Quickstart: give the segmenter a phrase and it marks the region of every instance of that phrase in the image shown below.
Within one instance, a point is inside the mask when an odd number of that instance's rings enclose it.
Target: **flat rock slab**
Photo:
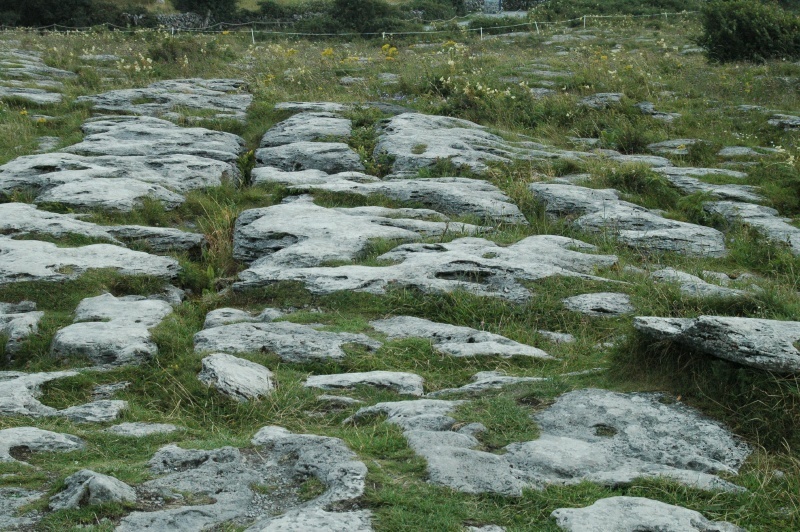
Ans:
[[[354,260],[365,252],[371,240],[380,239],[403,241],[415,241],[425,237],[441,237],[447,233],[470,234],[478,232],[481,228],[473,225],[418,219],[429,212],[412,210],[349,208],[331,209],[315,205],[312,196],[290,197],[281,204],[275,206],[244,211],[237,219],[234,231],[234,258],[248,262],[259,259],[258,264],[274,267],[300,268],[318,266],[325,262]],[[411,215],[415,218],[407,218],[403,215]]]
[[[685,138],[680,139],[672,139],[660,142],[648,144],[647,149],[652,152],[663,155],[689,155],[689,147],[704,143],[705,141],[699,139]]]
[[[376,158],[387,156],[394,158],[392,172],[397,175],[414,175],[421,169],[433,166],[440,161],[448,160],[457,167],[464,166],[478,172],[486,171],[490,162],[508,163],[515,159],[551,159],[560,158],[577,159],[582,155],[535,143],[512,143],[490,132],[484,127],[469,121],[450,117],[409,113],[403,113],[385,121],[378,127],[378,141],[373,153]]]
[[[599,110],[605,109],[612,106],[620,104],[620,103],[625,94],[619,93],[598,93],[584,97],[579,101],[579,105]]]
[[[592,189],[573,185],[533,183],[529,187],[538,200],[544,203],[546,213],[553,217],[567,217],[573,220],[573,224],[584,230],[599,233],[608,232],[616,235],[617,239],[629,246],[652,251],[673,252],[696,256],[722,257],[727,253],[724,243],[724,235],[715,229],[693,224],[666,219],[639,206],[619,199],[617,191],[610,189]]]
[[[711,316],[701,316],[697,318],[676,318],[638,317],[634,319],[634,327],[640,332],[657,340],[669,340],[716,357],[754,368],[780,373],[800,373],[800,353],[794,344],[800,340],[800,322],[770,320],[749,318]]]
[[[784,243],[789,246],[793,254],[800,255],[800,229],[790,224],[791,220],[780,216],[777,210],[764,206],[746,203],[739,203],[727,201],[708,202],[703,205],[704,210],[709,213],[720,215],[730,222],[734,223],[739,222],[752,227],[764,234],[771,240],[777,243]]]
[[[732,184],[710,184],[693,177],[682,175],[678,175],[664,172],[664,176],[673,186],[685,194],[703,193],[715,198],[727,200],[746,202],[753,202],[762,201],[764,198],[757,193],[758,187],[746,185]]]
[[[76,78],[77,74],[73,72],[51,67],[45,64],[40,53],[27,50],[16,50],[12,49],[3,51],[0,57],[0,73],[5,77],[49,81],[63,79]]]
[[[194,335],[194,346],[196,352],[239,353],[273,352],[286,362],[302,363],[315,361],[342,360],[345,356],[342,346],[348,344],[359,344],[373,351],[382,344],[362,334],[339,333],[319,331],[309,326],[288,322],[274,322],[270,323],[239,323],[206,329]]]
[[[31,510],[20,515],[20,509],[40,499],[45,493],[21,488],[5,487],[0,489],[0,529],[5,530],[24,530],[28,527],[33,527],[42,517],[41,513]]]
[[[170,424],[146,423],[140,422],[129,422],[112,426],[104,430],[103,432],[111,433],[116,435],[128,437],[144,437],[157,434],[167,434],[181,430],[178,426]]]
[[[15,191],[32,190],[39,195],[66,185],[81,182],[91,191],[91,180],[102,179],[112,181],[123,179],[139,181],[145,184],[156,185],[179,194],[184,194],[192,190],[218,186],[224,182],[238,180],[239,172],[234,164],[207,157],[177,153],[164,155],[108,156],[98,156],[90,157],[68,153],[58,152],[19,157],[0,167],[0,195],[9,195]]]
[[[262,322],[267,323],[285,315],[279,309],[267,308],[257,315],[253,315],[252,313],[238,309],[232,308],[221,308],[210,311],[206,316],[203,328],[208,329],[224,325],[245,322]]]
[[[213,386],[220,392],[243,402],[268,395],[274,390],[273,373],[263,366],[259,364],[223,353],[216,353],[202,359],[202,371],[197,375],[200,381],[209,386]]]
[[[0,462],[18,462],[11,453],[18,449],[26,449],[31,452],[68,452],[82,449],[86,446],[81,439],[71,435],[58,433],[31,427],[18,427],[0,430]]]
[[[333,113],[317,112],[303,112],[295,115],[277,124],[268,130],[259,143],[261,148],[278,146],[303,141],[315,141],[330,140],[334,138],[346,141],[351,136],[352,124],[350,120]]]
[[[684,508],[641,497],[629,497],[622,496],[602,499],[585,508],[559,508],[551,514],[561,529],[571,532],[611,531],[622,532],[635,532],[645,530],[656,530],[663,532],[744,532],[744,529],[728,522],[710,521],[698,512]]]
[[[443,389],[427,394],[428,397],[436,397],[449,394],[479,394],[491,390],[496,390],[508,386],[524,383],[539,382],[546,381],[549,379],[536,377],[524,377],[508,376],[501,372],[491,371],[480,372],[473,376],[472,382],[458,388]]]
[[[38,373],[4,372],[0,372],[0,415],[7,416],[17,415],[35,417],[57,415],[58,410],[43,404],[37,400],[41,393],[40,388],[44,383],[63,378],[75,376],[79,373],[75,371],[62,371],[60,372]]]
[[[386,335],[390,340],[415,337],[429,339],[438,351],[453,356],[461,357],[468,356],[499,356],[503,357],[524,356],[548,359],[552,357],[540,349],[514,341],[506,337],[492,333],[467,327],[435,322],[420,318],[408,316],[400,316],[387,319],[373,321],[369,324],[376,330]]]
[[[725,287],[707,282],[701,278],[681,271],[670,268],[664,268],[651,273],[650,278],[658,282],[669,282],[678,284],[683,295],[694,297],[707,297],[728,298],[741,297],[746,295],[745,291]]]
[[[655,119],[669,123],[682,116],[680,113],[666,112],[656,110],[654,104],[650,102],[641,102],[635,105],[643,114],[650,116]]]
[[[168,278],[176,277],[180,269],[178,261],[172,258],[161,257],[108,244],[97,244],[75,248],[60,248],[51,243],[32,240],[16,240],[0,236],[0,285],[18,282],[37,281],[61,281],[78,278],[89,269],[109,268],[117,270],[121,275],[145,275]]]
[[[146,299],[140,296],[128,296],[117,298],[109,293],[92,298],[84,299],[76,309],[75,323],[59,330],[54,336],[51,346],[51,353],[58,357],[85,356],[96,364],[124,365],[137,364],[157,354],[157,347],[150,334],[150,329],[158,325],[167,316],[172,313],[172,306],[165,301],[154,299]]]
[[[138,486],[137,490],[140,495],[163,499],[166,493],[180,500],[188,494],[197,499],[207,499],[209,503],[164,508],[153,511],[137,511],[123,518],[116,530],[123,532],[131,532],[150,529],[184,531],[204,530],[232,521],[253,527],[249,530],[287,530],[266,527],[282,514],[288,522],[294,513],[325,509],[331,505],[351,506],[363,494],[367,468],[340,439],[322,436],[294,434],[280,427],[265,427],[252,439],[257,451],[227,447],[211,450],[186,450],[173,445],[162,447],[150,461],[150,471],[159,476]],[[302,481],[313,476],[325,486],[324,494],[302,504],[297,495]],[[260,495],[253,490],[259,486],[272,486],[270,495]],[[331,511],[331,519],[336,520],[340,514]]]
[[[528,224],[520,209],[500,189],[488,182],[475,179],[452,177],[421,179],[401,179],[378,182],[365,182],[361,179],[339,174],[327,177],[323,183],[293,183],[282,180],[294,190],[315,190],[355,194],[365,196],[382,195],[398,201],[416,203],[448,215],[463,216],[474,216],[483,220],[510,223]]]
[[[348,172],[349,171],[364,172],[365,168],[356,152],[345,143],[337,142],[318,142],[299,141],[279,146],[261,148],[254,152],[258,165],[273,167],[286,171],[319,170],[328,173]]]
[[[400,425],[411,447],[428,462],[429,481],[468,493],[496,493],[519,496],[524,488],[542,489],[549,485],[571,485],[589,481],[611,486],[628,484],[637,478],[664,477],[699,489],[737,491],[743,490],[715,475],[720,472],[735,474],[751,451],[721,425],[678,403],[665,405],[660,394],[622,394],[603,390],[587,389],[563,394],[554,405],[534,416],[542,434],[538,440],[509,444],[501,455],[476,450],[478,443],[468,425],[454,432],[455,421],[449,414],[462,403],[429,399],[380,404],[360,409],[349,421],[359,421],[385,413],[387,422]]]
[[[635,310],[631,303],[628,294],[618,293],[603,292],[601,293],[593,293],[574,296],[562,300],[566,308],[572,311],[595,317],[616,317],[631,313]]]
[[[42,89],[15,87],[9,87],[0,85],[0,99],[12,98],[26,101],[38,105],[44,105],[57,104],[62,101],[62,95],[58,93],[46,91]]]
[[[423,385],[424,381],[422,377],[412,373],[385,371],[372,371],[370,372],[309,376],[303,386],[328,390],[350,388],[357,386],[369,386],[379,388],[387,388],[402,394],[421,396],[424,392]]]
[[[531,293],[516,280],[535,280],[557,276],[600,280],[589,273],[600,267],[614,265],[617,261],[616,256],[587,254],[574,249],[593,251],[595,247],[573,239],[550,235],[540,235],[526,238],[508,247],[502,247],[485,239],[464,238],[441,244],[405,244],[377,258],[397,263],[386,267],[354,266],[304,268],[293,269],[254,265],[240,274],[240,282],[233,286],[237,289],[267,285],[282,281],[301,281],[312,293],[331,293],[345,289],[382,295],[390,287],[413,287],[428,293],[450,292],[461,289],[480,295],[499,297],[520,302],[528,299]]]
[[[112,502],[125,503],[136,502],[136,493],[133,488],[113,477],[85,469],[77,472],[66,478],[64,482],[65,486],[64,490],[51,497],[49,507],[54,511],[68,509],[76,509],[81,507]]]
[[[102,423],[117,420],[123,410],[127,409],[128,405],[127,401],[117,400],[98,400],[93,402],[71,407],[61,410],[58,414],[65,417],[71,421],[77,423]]]
[[[246,92],[246,81],[234,79],[205,79],[193,78],[158,81],[144,88],[115,90],[97,95],[78,97],[77,102],[91,102],[95,111],[116,113],[121,112],[137,115],[177,117],[193,117],[191,110],[203,111],[203,117],[222,119],[235,119],[245,121],[246,111],[252,101],[252,96]]]
[[[13,355],[19,351],[25,341],[29,336],[38,332],[38,326],[41,320],[44,316],[44,312],[36,311],[36,303],[28,301],[24,301],[18,304],[0,303],[0,334],[6,338],[5,351],[7,358],[13,358]],[[0,218],[0,227],[3,223],[2,218]]]
[[[784,129],[786,131],[800,130],[800,116],[777,114],[767,121],[768,124]]]
[[[320,508],[295,509],[281,516],[264,520],[244,531],[247,532],[306,532],[312,530],[323,532],[369,532],[373,530],[371,523],[372,513],[368,510],[361,510],[341,512],[330,512]]]
[[[191,128],[178,126],[169,121],[147,116],[102,116],[88,121],[81,126],[85,136],[82,142],[63,148],[65,152],[88,156],[142,156],[191,155],[236,164],[238,156],[244,151],[244,140],[234,134],[195,127]]]

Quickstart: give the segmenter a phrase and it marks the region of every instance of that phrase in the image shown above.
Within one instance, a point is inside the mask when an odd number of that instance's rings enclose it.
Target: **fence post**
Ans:
[[[586,15],[584,15],[583,18],[583,28],[586,29]]]
[[[537,34],[537,35],[540,34],[538,23],[535,20],[534,23],[536,28]]]
[[[174,36],[174,30],[175,30],[174,26],[171,26],[171,36],[175,37]]]
[[[252,44],[255,45],[254,29],[254,25],[252,26],[251,27],[251,32]]]
[[[483,29],[481,26],[480,31],[480,39],[482,42],[483,38]]]

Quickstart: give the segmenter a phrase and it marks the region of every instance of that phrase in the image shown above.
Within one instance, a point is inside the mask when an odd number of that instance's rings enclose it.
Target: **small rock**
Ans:
[[[136,502],[136,493],[133,488],[113,477],[105,475],[84,469],[77,472],[65,479],[65,489],[51,498],[49,506],[52,511],[68,509],[77,509],[89,505],[101,504],[110,502],[131,503]]]
[[[57,433],[32,427],[19,427],[0,430],[0,462],[18,462],[10,453],[18,449],[26,449],[31,452],[66,452],[83,449],[85,445],[82,440],[72,435]]]
[[[104,432],[112,433],[116,435],[130,437],[144,437],[156,434],[167,434],[180,430],[176,425],[169,424],[145,423],[141,422],[130,422],[112,426],[104,430]]]
[[[599,110],[608,108],[608,107],[619,104],[624,96],[622,93],[597,93],[592,95],[585,97],[580,100],[579,104],[590,108]]]
[[[604,292],[602,293],[594,293],[575,296],[562,300],[566,308],[572,311],[582,313],[591,316],[615,317],[634,312],[635,308],[631,305],[629,296],[621,293],[612,293]]]
[[[348,373],[328,375],[317,375],[308,377],[303,386],[328,390],[344,388],[351,388],[357,386],[369,386],[392,389],[398,393],[403,394],[420,396],[424,393],[422,377],[412,373],[408,373],[385,371],[373,371],[360,373]]]
[[[271,371],[264,367],[253,362],[222,353],[218,353],[202,358],[202,370],[198,376],[199,380],[209,386],[214,386],[221,392],[243,402],[265,396],[270,394],[274,388]]]

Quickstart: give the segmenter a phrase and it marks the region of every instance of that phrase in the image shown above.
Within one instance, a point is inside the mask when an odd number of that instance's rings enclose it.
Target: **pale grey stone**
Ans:
[[[243,402],[268,395],[273,391],[274,387],[271,371],[259,364],[223,353],[216,353],[202,359],[202,371],[197,375],[200,381],[209,386],[213,386],[222,393]]]
[[[559,508],[551,514],[561,529],[572,532],[602,532],[612,530],[616,532],[634,532],[648,530],[663,532],[744,532],[744,529],[727,522],[711,522],[698,512],[684,508],[641,497],[620,496],[601,499],[586,508]]]
[[[110,179],[96,178],[91,180],[81,181],[75,181],[56,186],[36,196],[36,203],[52,203],[65,205],[80,209],[97,209],[118,210],[128,212],[141,205],[147,199],[151,199],[161,202],[168,211],[178,206],[185,201],[183,197],[159,185],[128,178],[116,178]]]
[[[461,234],[474,234],[482,229],[471,224],[427,221],[400,217],[409,210],[382,209],[381,215],[372,215],[368,210],[343,208],[331,209],[315,205],[311,196],[306,195],[287,199],[280,205],[244,211],[237,219],[234,231],[234,258],[248,262],[258,259],[257,264],[263,267],[314,267],[330,261],[352,261],[365,252],[371,240],[378,239],[405,241],[415,241],[429,236],[441,237],[448,233]]]
[[[251,444],[255,446],[261,446],[274,443],[277,440],[285,438],[293,434],[289,430],[279,426],[265,426],[258,430],[251,440]]]
[[[673,113],[658,111],[655,108],[654,104],[650,102],[641,102],[635,105],[643,114],[648,115],[655,119],[669,123],[682,116],[680,113]]]
[[[78,97],[77,102],[91,102],[94,110],[104,112],[123,112],[137,115],[160,116],[171,116],[184,110],[215,111],[213,118],[231,118],[244,121],[246,117],[246,111],[252,101],[252,95],[246,93],[246,84],[243,80],[229,79],[204,79],[194,78],[157,81],[145,88],[115,90],[97,95]],[[185,116],[192,118],[191,112]]]
[[[76,309],[75,323],[59,330],[54,336],[51,346],[51,353],[57,357],[85,356],[95,363],[116,365],[137,364],[157,354],[157,347],[148,330],[156,326],[174,310],[166,301],[143,298],[139,296],[128,296],[117,298],[109,293],[97,297],[84,299]]]
[[[76,423],[99,423],[112,421],[118,418],[122,410],[127,409],[128,405],[127,401],[117,400],[99,400],[82,405],[70,407],[63,410],[59,411],[59,415],[63,416]]]
[[[328,174],[320,170],[309,169],[297,171],[287,171],[277,168],[268,166],[254,168],[251,172],[251,179],[253,185],[276,183],[290,185],[317,184],[326,183]],[[379,179],[371,176],[373,181],[377,181]]]
[[[368,182],[341,174],[328,177],[325,183],[289,184],[293,190],[315,190],[356,194],[364,196],[383,195],[395,200],[420,204],[424,206],[446,214],[459,216],[470,215],[484,219],[509,223],[528,224],[521,212],[502,191],[492,184],[482,180],[452,177],[423,179],[402,179],[377,182]]]
[[[83,54],[79,56],[79,60],[90,62],[115,62],[120,60],[120,57],[112,54]]]
[[[345,143],[335,142],[317,142],[299,141],[279,146],[261,148],[255,151],[256,159],[259,165],[275,167],[285,171],[320,170],[327,173],[334,173],[352,171],[363,172],[365,169],[358,154]]]
[[[86,506],[111,502],[132,503],[136,501],[136,493],[134,489],[116,478],[89,470],[83,469],[71,475],[65,479],[65,486],[64,490],[50,498],[49,508],[54,511],[69,509],[76,509]]]
[[[351,105],[331,102],[282,102],[275,105],[274,110],[296,112],[315,112],[336,113],[340,113],[351,109]]]
[[[709,283],[698,277],[672,268],[665,268],[651,273],[650,277],[658,282],[669,282],[679,284],[681,293],[688,296],[695,297],[720,297],[724,298],[739,297],[746,295],[745,291],[723,287]]]
[[[453,356],[462,356],[497,355],[502,357],[519,356],[527,356],[539,358],[552,358],[547,353],[534,347],[511,340],[503,336],[466,327],[434,322],[420,318],[408,316],[400,316],[387,319],[373,321],[369,324],[376,330],[386,335],[390,339],[417,337],[428,339],[433,343],[438,351]]]
[[[644,165],[652,167],[668,167],[672,165],[671,161],[662,156],[646,155],[637,155],[614,153],[610,153],[608,154],[604,154],[604,157],[612,161],[622,164],[631,164]]]
[[[341,512],[330,512],[320,508],[312,507],[293,510],[281,516],[272,518],[248,528],[245,532],[307,532],[313,530],[317,532],[369,532],[373,530],[371,523],[371,512],[367,510],[360,510]]]
[[[360,344],[372,350],[379,348],[381,343],[361,334],[338,333],[319,331],[309,326],[287,322],[274,322],[270,323],[237,323],[204,330],[197,333],[194,337],[194,347],[197,352],[226,352],[230,353],[273,352],[285,361],[299,363],[315,361],[340,360],[346,356],[341,346],[348,344]]]
[[[793,254],[800,255],[800,229],[790,224],[791,220],[780,216],[777,210],[764,206],[747,203],[741,203],[726,201],[706,202],[703,207],[708,213],[720,215],[732,223],[740,222],[756,229],[774,242],[788,244]]]
[[[800,129],[800,117],[791,115],[781,114],[777,114],[767,121],[769,124],[777,127],[782,128],[786,131],[791,131]]]
[[[601,110],[619,104],[624,96],[622,93],[598,93],[582,98],[579,102],[579,104],[593,109]]]
[[[631,313],[635,310],[631,303],[628,295],[621,293],[602,292],[578,295],[563,299],[564,306],[571,311],[578,312],[589,316],[602,317],[616,317]]]
[[[592,232],[609,232],[616,235],[620,241],[630,246],[653,251],[670,251],[696,256],[720,257],[726,255],[724,236],[721,232],[711,228],[667,219],[637,205],[618,199],[618,192],[612,189],[597,190],[573,185],[534,183],[528,186],[538,200],[544,203],[546,213],[553,217],[565,216],[574,218],[574,224],[580,228]]]
[[[507,163],[515,159],[530,159],[581,158],[578,154],[563,151],[539,144],[513,143],[489,132],[483,126],[464,120],[450,117],[426,115],[417,113],[403,113],[383,122],[378,129],[378,140],[374,152],[376,158],[386,156],[394,157],[393,173],[399,175],[414,175],[420,169],[432,166],[443,160],[448,160],[457,166],[465,166],[474,171],[483,172],[488,169],[487,162]]]
[[[106,244],[97,244],[75,248],[60,248],[51,243],[31,240],[14,240],[0,235],[0,285],[16,282],[35,281],[60,281],[77,278],[87,270],[99,268],[112,268],[124,275],[147,275],[170,278],[175,277],[180,269],[178,261],[172,258],[155,256],[147,253],[130,250],[117,246]]]
[[[381,267],[357,266],[299,268],[278,268],[254,265],[240,274],[240,282],[233,286],[237,289],[266,285],[281,281],[302,281],[312,293],[329,293],[341,290],[350,290],[381,294],[391,287],[414,287],[429,293],[446,292],[461,289],[480,295],[500,297],[514,301],[526,301],[530,296],[529,291],[518,283],[517,279],[535,280],[556,276],[600,280],[601,278],[588,274],[599,267],[613,265],[618,261],[615,256],[587,254],[575,249],[594,251],[594,246],[565,237],[549,235],[540,235],[526,238],[508,247],[502,247],[487,240],[476,238],[463,238],[440,244],[405,244],[377,258],[392,261],[394,265]]]
[[[45,493],[22,488],[8,487],[0,488],[0,529],[5,530],[21,530],[32,529],[42,516],[39,512],[29,510],[23,514],[20,514],[20,509],[36,501],[42,497]]]
[[[38,332],[38,326],[41,320],[44,316],[44,312],[35,310],[36,304],[32,302],[23,302],[19,304],[8,304],[0,303],[0,334],[6,338],[5,351],[7,358],[12,358],[15,353],[21,348],[23,343],[29,336]],[[2,216],[2,204],[0,204],[0,216]],[[0,218],[0,227],[3,223],[2,218]]]
[[[267,308],[258,315],[254,316],[250,313],[239,309],[231,308],[221,308],[210,311],[206,316],[203,328],[208,329],[225,325],[243,322],[270,322],[278,318],[282,317],[284,313],[276,309]]]
[[[116,238],[127,243],[142,242],[153,252],[160,253],[171,251],[198,251],[207,243],[203,234],[188,232],[173,228],[152,227],[132,225],[123,225],[107,227],[107,232]]]
[[[103,432],[111,433],[116,435],[128,437],[144,437],[156,434],[167,434],[180,430],[177,426],[170,424],[147,423],[139,422],[129,422],[112,426],[104,430]]]
[[[774,148],[760,147],[754,148],[742,146],[729,146],[721,149],[717,154],[719,157],[728,158],[747,157],[758,158],[781,152]]]
[[[317,141],[324,140],[328,141],[333,138],[345,140],[349,138],[352,130],[351,121],[332,113],[313,112],[303,112],[295,115],[277,124],[268,130],[261,140],[260,148],[278,146],[303,141]]]
[[[63,96],[59,93],[49,92],[41,89],[31,88],[5,87],[0,85],[0,99],[8,98],[21,99],[37,105],[47,105],[60,103]]]
[[[387,388],[403,394],[420,396],[424,394],[423,383],[423,378],[413,373],[386,371],[370,371],[370,372],[317,375],[309,376],[304,384],[305,387],[317,388],[326,390],[330,390],[360,386],[370,386],[380,388]]]
[[[58,410],[40,403],[37,398],[41,395],[40,386],[47,382],[58,379],[78,375],[77,371],[62,371],[60,372],[40,373],[0,372],[0,415],[7,416],[15,415],[35,417],[56,415]]]
[[[455,424],[455,420],[448,415],[458,406],[465,403],[465,401],[450,401],[431,399],[418,399],[418,400],[378,403],[372,406],[361,408],[343,423],[357,422],[384,414],[387,416],[386,422],[397,425],[405,431],[419,430],[424,431],[448,431]]]
[[[800,353],[794,344],[800,340],[800,322],[771,320],[751,318],[711,316],[702,316],[695,318],[676,318],[638,317],[634,319],[634,327],[642,333],[658,340],[670,340],[707,354],[747,366],[778,373],[795,373],[800,371]]]
[[[195,127],[191,128],[178,126],[169,121],[147,116],[102,116],[85,122],[82,127],[86,137],[81,142],[63,149],[68,153],[90,156],[160,156],[182,154],[214,159],[235,165],[238,157],[244,148],[244,140],[234,134]]]
[[[92,238],[116,241],[105,228],[93,223],[82,221],[73,215],[53,213],[38,209],[36,206],[24,203],[2,203],[0,207],[0,233],[7,235],[13,235],[17,236],[45,234],[60,238],[73,234]]]
[[[0,462],[19,462],[10,454],[17,449],[26,449],[32,452],[66,452],[83,449],[85,445],[81,439],[71,435],[53,432],[32,427],[18,427],[0,430]]]
[[[93,388],[92,395],[92,399],[108,399],[114,396],[118,393],[125,390],[130,387],[131,383],[130,381],[123,381],[121,382],[97,385]]]
[[[688,155],[690,146],[704,143],[705,141],[699,139],[685,138],[679,139],[672,139],[660,142],[648,144],[647,149],[651,152],[664,155]]]
[[[435,397],[452,393],[477,394],[490,390],[500,389],[506,386],[532,382],[539,382],[549,380],[545,378],[531,377],[522,377],[508,376],[501,372],[491,371],[480,372],[473,376],[472,382],[458,388],[443,389],[427,394],[428,397]]]
[[[725,168],[707,168],[666,166],[662,167],[653,168],[653,171],[664,174],[669,177],[701,177],[712,176],[727,177],[737,179],[743,179],[747,177],[746,173]]]
[[[563,343],[572,343],[576,341],[575,337],[572,334],[555,332],[544,330],[538,330],[537,333],[542,336],[547,340],[554,343],[558,344]]]
[[[54,151],[59,145],[61,140],[59,137],[47,136],[42,136],[36,138],[38,146],[37,153],[44,153]]]
[[[317,396],[317,401],[318,401],[334,405],[345,406],[352,406],[361,404],[365,403],[363,401],[343,396],[337,396],[331,395],[324,394]]]
[[[101,179],[112,182],[118,179],[134,180],[157,186],[182,194],[191,190],[219,186],[226,181],[239,180],[239,171],[233,164],[206,157],[178,153],[165,155],[109,156],[88,157],[69,153],[49,153],[19,157],[0,167],[0,194],[10,194],[15,191],[30,190],[40,194],[57,187],[80,182],[88,182],[85,186],[90,189],[92,180]]]
[[[554,90],[546,88],[539,87],[529,88],[529,92],[535,99],[539,99],[558,94]]]
[[[40,53],[27,50],[15,50],[11,49],[3,52],[0,58],[0,72],[6,76],[13,78],[24,78],[38,80],[45,80],[49,81],[54,78],[63,79],[76,78],[78,75],[73,72],[51,67],[46,65],[43,60]]]
[[[469,532],[506,532],[506,528],[501,526],[493,525],[484,525],[480,526],[467,526],[466,529]]]
[[[746,185],[730,184],[709,184],[692,177],[677,175],[669,173],[664,173],[665,178],[675,187],[685,194],[703,193],[715,198],[726,200],[740,201],[745,202],[754,202],[761,201],[765,198],[756,193],[758,187]]]

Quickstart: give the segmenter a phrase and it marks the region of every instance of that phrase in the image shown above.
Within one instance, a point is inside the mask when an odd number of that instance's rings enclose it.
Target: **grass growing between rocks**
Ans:
[[[701,209],[706,196],[685,196],[652,170],[597,157],[578,161],[529,161],[493,166],[481,176],[443,160],[418,177],[460,176],[485,178],[500,187],[525,213],[529,226],[505,226],[481,236],[507,246],[531,234],[557,234],[596,244],[598,253],[618,255],[619,266],[599,273],[614,282],[555,278],[525,284],[533,296],[521,305],[460,292],[434,295],[398,288],[381,297],[352,291],[319,297],[291,282],[239,293],[224,290],[245,266],[233,259],[231,237],[236,217],[245,209],[274,205],[292,193],[284,187],[226,185],[188,194],[185,203],[171,212],[149,200],[130,213],[91,212],[88,220],[104,224],[136,224],[183,228],[203,233],[209,243],[200,256],[178,255],[183,271],[176,283],[190,290],[187,301],[153,331],[160,354],[138,367],[84,373],[43,386],[41,401],[58,409],[90,401],[94,385],[126,381],[132,384],[114,397],[130,402],[120,421],[170,422],[185,428],[176,434],[127,439],[60,418],[34,419],[0,417],[0,428],[31,425],[80,436],[88,447],[76,453],[30,455],[32,467],[0,462],[0,486],[25,486],[55,494],[69,474],[86,467],[136,485],[152,477],[146,463],[162,445],[173,442],[187,448],[245,447],[258,428],[275,423],[294,431],[341,437],[369,468],[368,490],[360,504],[374,512],[376,530],[463,530],[464,525],[498,524],[513,530],[557,530],[550,514],[555,508],[586,506],[605,496],[644,496],[698,510],[710,519],[731,521],[750,530],[800,530],[799,391],[797,378],[764,374],[669,345],[649,345],[632,330],[629,318],[590,318],[565,310],[560,299],[588,292],[615,291],[629,294],[638,315],[689,317],[712,314],[790,320],[800,319],[800,262],[786,247],[769,243],[755,231],[710,218]],[[267,37],[253,45],[247,35],[182,35],[172,38],[162,32],[19,35],[20,47],[41,51],[49,65],[78,71],[77,79],[65,80],[63,104],[34,106],[15,100],[0,103],[0,163],[35,152],[40,136],[56,136],[61,147],[76,142],[90,109],[73,98],[113,89],[145,86],[157,80],[186,77],[237,77],[245,79],[255,98],[244,124],[192,113],[202,126],[241,134],[247,146],[239,165],[246,182],[263,132],[289,115],[272,109],[277,101],[391,102],[418,110],[473,120],[516,140],[529,140],[575,150],[573,136],[596,141],[598,147],[633,154],[645,154],[649,143],[680,137],[707,140],[672,161],[681,166],[723,166],[718,146],[782,147],[751,166],[733,166],[749,175],[738,183],[759,186],[767,204],[787,217],[799,214],[800,152],[796,134],[768,126],[769,113],[738,110],[740,103],[796,113],[799,66],[786,62],[710,64],[700,55],[682,54],[698,29],[691,18],[648,24],[632,19],[590,22],[592,39],[576,40],[583,33],[548,27],[514,42],[465,38],[457,29],[429,44],[391,37],[399,53],[387,61],[379,41],[323,42]],[[479,438],[484,451],[499,452],[510,443],[537,438],[538,428],[532,417],[566,391],[594,386],[623,391],[660,391],[721,421],[756,448],[739,475],[728,479],[750,490],[743,494],[708,494],[666,481],[641,480],[613,490],[588,483],[526,491],[518,498],[460,493],[427,483],[426,464],[408,446],[400,430],[379,418],[342,424],[358,407],[333,407],[316,400],[318,393],[302,386],[308,375],[373,370],[410,371],[425,377],[426,392],[466,385],[477,371],[491,371],[551,379],[486,393],[454,413],[459,423],[482,422],[488,429]],[[287,309],[287,321],[323,324],[327,330],[365,333],[386,343],[374,352],[348,345],[343,361],[290,365],[269,352],[239,355],[272,369],[278,387],[271,396],[244,404],[228,399],[196,380],[203,354],[195,353],[192,340],[209,310],[228,306],[258,311],[266,307]],[[729,257],[716,259],[647,253],[621,246],[611,234],[587,234],[564,220],[549,220],[527,187],[528,183],[585,172],[585,187],[618,189],[625,200],[663,211],[671,218],[716,226],[726,232]],[[39,331],[3,370],[50,371],[85,365],[85,361],[55,360],[48,351],[54,332],[72,322],[74,309],[82,299],[108,291],[116,295],[157,293],[164,281],[147,278],[125,278],[109,271],[94,271],[60,284],[24,283],[0,286],[0,301],[34,300],[46,314]],[[490,331],[546,350],[554,359],[484,357],[461,359],[441,354],[428,340],[387,340],[369,327],[369,321],[394,315],[408,315]],[[738,300],[696,299],[624,266],[653,269],[669,266],[698,275],[707,269],[737,276],[753,272],[758,278],[732,282],[738,289],[753,284],[761,288]],[[387,175],[392,161],[374,154],[382,112],[359,107],[349,113],[355,132],[349,141],[371,174]],[[130,508],[112,505],[47,515],[41,530],[70,529],[109,530]],[[419,207],[376,196],[314,193],[315,203],[328,207]],[[117,75],[104,76],[77,58],[82,52],[118,54]],[[595,110],[578,105],[580,98],[598,92],[623,92],[626,98],[614,109]],[[360,387],[344,394],[370,404],[408,398],[389,391]],[[377,258],[397,243],[376,240],[354,264],[384,266]],[[633,104],[651,100],[659,111],[682,113],[669,124],[643,115]],[[552,344],[538,330],[571,333],[576,343]],[[311,480],[300,491],[311,499],[320,488]],[[364,77],[364,83],[339,85],[340,76]],[[556,94],[538,99],[529,89],[550,88]],[[2,200],[32,202],[33,196],[22,192]],[[561,34],[577,38],[567,43],[544,44]],[[388,85],[377,75],[398,74],[398,84]],[[57,238],[58,245],[83,245],[85,241]],[[706,183],[731,183],[735,180],[707,177]],[[62,205],[41,207],[68,213]]]

